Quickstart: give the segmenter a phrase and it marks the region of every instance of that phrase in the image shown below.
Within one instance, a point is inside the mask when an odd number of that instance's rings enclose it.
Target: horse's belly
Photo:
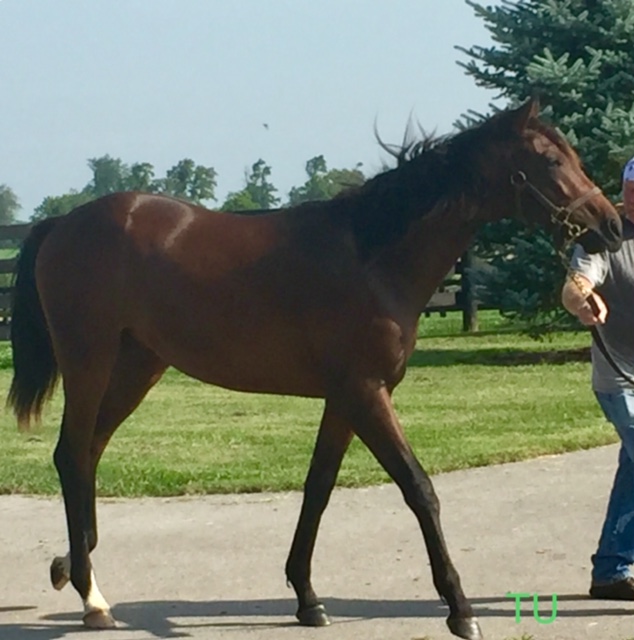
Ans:
[[[324,397],[324,385],[319,369],[300,345],[295,346],[288,341],[279,341],[267,336],[251,334],[251,339],[242,339],[228,332],[218,339],[192,339],[191,335],[175,340],[174,334],[162,340],[153,348],[165,362],[186,374],[204,382],[239,391],[311,397]]]
[[[272,366],[270,362],[263,366],[253,361],[240,367],[238,363],[229,363],[225,362],[216,364],[212,362],[205,361],[199,363],[193,362],[184,363],[181,368],[177,362],[174,366],[189,375],[208,383],[239,391],[313,397],[324,397],[323,383],[315,373],[294,363],[287,363],[281,362],[276,366]]]

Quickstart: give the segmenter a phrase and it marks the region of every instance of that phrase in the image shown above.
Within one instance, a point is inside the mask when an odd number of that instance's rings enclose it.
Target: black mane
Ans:
[[[437,137],[425,134],[422,139],[406,141],[400,146],[386,145],[379,141],[382,147],[396,159],[397,167],[382,172],[369,180],[362,186],[345,190],[331,201],[338,213],[350,219],[360,252],[365,257],[406,234],[411,223],[430,212],[440,201],[477,200],[480,196],[485,183],[473,158],[485,142],[484,138],[490,139],[491,130],[483,130],[483,125],[479,125],[450,136]]]
[[[520,158],[517,154],[523,146],[529,154],[526,137],[538,135],[545,138],[581,168],[577,154],[558,130],[538,119],[535,113],[523,113],[524,120],[517,121],[515,111],[499,113],[456,134],[436,137],[424,134],[416,141],[411,135],[411,125],[406,128],[406,138],[402,145],[386,145],[379,140],[379,144],[396,159],[397,167],[383,171],[362,185],[344,190],[325,205],[334,218],[346,221],[353,234],[361,257],[367,259],[384,247],[397,241],[407,233],[411,224],[439,208],[465,211],[465,216],[470,216],[498,194],[502,184],[495,175],[501,171],[508,174],[509,184],[514,162]],[[309,215],[312,209],[323,213],[324,203],[306,203],[297,206],[303,214]]]

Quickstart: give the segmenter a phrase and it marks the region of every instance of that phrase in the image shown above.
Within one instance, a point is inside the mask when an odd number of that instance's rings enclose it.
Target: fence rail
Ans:
[[[466,253],[448,273],[443,284],[438,288],[429,301],[424,311],[427,318],[433,313],[438,313],[444,316],[449,311],[462,311],[463,317],[463,330],[468,331],[477,330],[477,306],[475,300],[472,300],[464,268],[469,263],[469,257]],[[0,257],[0,341],[7,341],[10,336],[10,316],[12,292],[10,283],[17,257]],[[10,225],[0,225],[0,247],[17,247],[26,237],[32,226],[31,223]]]
[[[16,240],[21,241],[27,236],[32,226],[32,223],[19,223],[21,224],[5,225],[0,225],[0,241],[12,241]]]

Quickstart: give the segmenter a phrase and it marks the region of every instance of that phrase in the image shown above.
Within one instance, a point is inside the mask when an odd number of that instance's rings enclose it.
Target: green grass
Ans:
[[[395,405],[410,441],[423,465],[432,473],[523,459],[602,445],[616,441],[612,427],[604,421],[589,388],[589,363],[576,358],[578,350],[589,345],[588,333],[557,334],[551,342],[539,343],[500,326],[496,314],[483,314],[483,332],[475,335],[451,334],[451,323],[461,318],[422,319],[419,343],[405,379],[395,394]],[[133,415],[119,428],[99,467],[99,494],[113,496],[169,495],[299,489],[307,472],[323,401],[286,397],[244,394],[207,386],[170,369]],[[58,393],[46,410],[41,427],[26,435],[18,432],[10,412],[0,412],[3,445],[0,449],[0,492],[48,494],[58,493],[58,480],[51,460],[61,414],[61,397]],[[385,482],[388,477],[360,443],[355,440],[345,459],[339,478],[339,485],[356,486]],[[0,344],[0,391],[4,397],[11,380],[11,360],[8,344]]]

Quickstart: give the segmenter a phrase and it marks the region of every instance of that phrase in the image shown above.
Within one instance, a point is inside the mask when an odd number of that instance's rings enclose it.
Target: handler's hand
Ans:
[[[578,316],[582,323],[587,326],[592,326],[600,324],[604,324],[608,314],[607,306],[601,296],[593,292],[587,299],[585,304],[579,309]]]

